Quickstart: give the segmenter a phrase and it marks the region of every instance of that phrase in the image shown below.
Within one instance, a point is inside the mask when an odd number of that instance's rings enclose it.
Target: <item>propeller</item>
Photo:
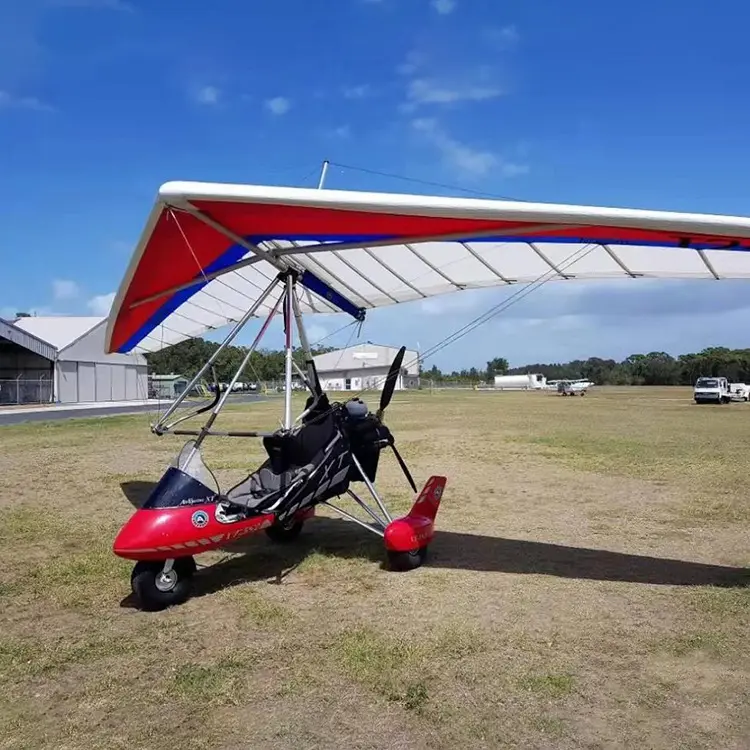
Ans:
[[[384,412],[388,405],[390,404],[406,350],[406,346],[402,346],[397,353],[388,372],[381,395],[379,407],[376,413],[376,417],[381,421]],[[416,484],[406,464],[395,446],[395,442],[392,434],[388,430],[388,436],[387,441],[393,452],[403,472],[414,492],[417,492]]]
[[[404,474],[412,489],[416,493],[417,491],[417,486],[405,462],[396,448],[392,436],[389,443],[400,466]]]
[[[389,404],[392,398],[398,376],[400,372],[404,356],[407,348],[403,345],[399,350],[394,359],[389,370],[381,395],[379,407],[376,414],[377,418],[382,420],[382,415]]]

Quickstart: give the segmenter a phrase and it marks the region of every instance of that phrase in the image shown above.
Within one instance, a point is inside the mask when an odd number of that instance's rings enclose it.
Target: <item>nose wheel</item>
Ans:
[[[131,586],[133,593],[144,610],[157,611],[187,601],[192,591],[192,579],[197,568],[194,557],[190,556],[162,561],[140,561],[135,565],[131,575]]]

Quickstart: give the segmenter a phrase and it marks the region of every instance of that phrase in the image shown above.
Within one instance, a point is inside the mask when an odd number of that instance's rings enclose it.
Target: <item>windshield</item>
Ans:
[[[171,464],[171,466],[179,469],[192,478],[198,481],[211,490],[218,493],[219,489],[217,481],[213,474],[204,463],[200,449],[196,447],[194,440],[188,440]]]
[[[714,388],[718,387],[718,380],[711,378],[699,378],[696,383],[696,387],[701,388]]]

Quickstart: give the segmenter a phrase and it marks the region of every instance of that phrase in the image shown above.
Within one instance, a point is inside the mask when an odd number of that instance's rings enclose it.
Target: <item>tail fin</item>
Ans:
[[[434,523],[447,480],[444,476],[433,476],[428,480],[407,516],[392,520],[385,529],[384,539],[387,550],[397,552],[412,552],[419,549],[425,549],[432,540],[434,533]]]
[[[447,478],[442,476],[432,476],[426,483],[410,511],[408,517],[415,518],[419,517],[428,519],[433,522],[439,509],[440,502],[447,482]]]

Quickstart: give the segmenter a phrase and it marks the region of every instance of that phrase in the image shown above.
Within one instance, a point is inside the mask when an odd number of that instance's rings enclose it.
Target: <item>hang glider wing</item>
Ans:
[[[750,218],[727,216],[461,198],[172,181],[162,186],[115,300],[109,320],[106,344],[107,352],[155,351],[238,320],[279,272],[291,267],[300,271],[300,301],[303,314],[345,312],[361,320],[369,309],[466,290],[531,282],[545,275],[560,280],[635,278],[750,278]],[[266,316],[276,300],[270,298],[256,312]]]

